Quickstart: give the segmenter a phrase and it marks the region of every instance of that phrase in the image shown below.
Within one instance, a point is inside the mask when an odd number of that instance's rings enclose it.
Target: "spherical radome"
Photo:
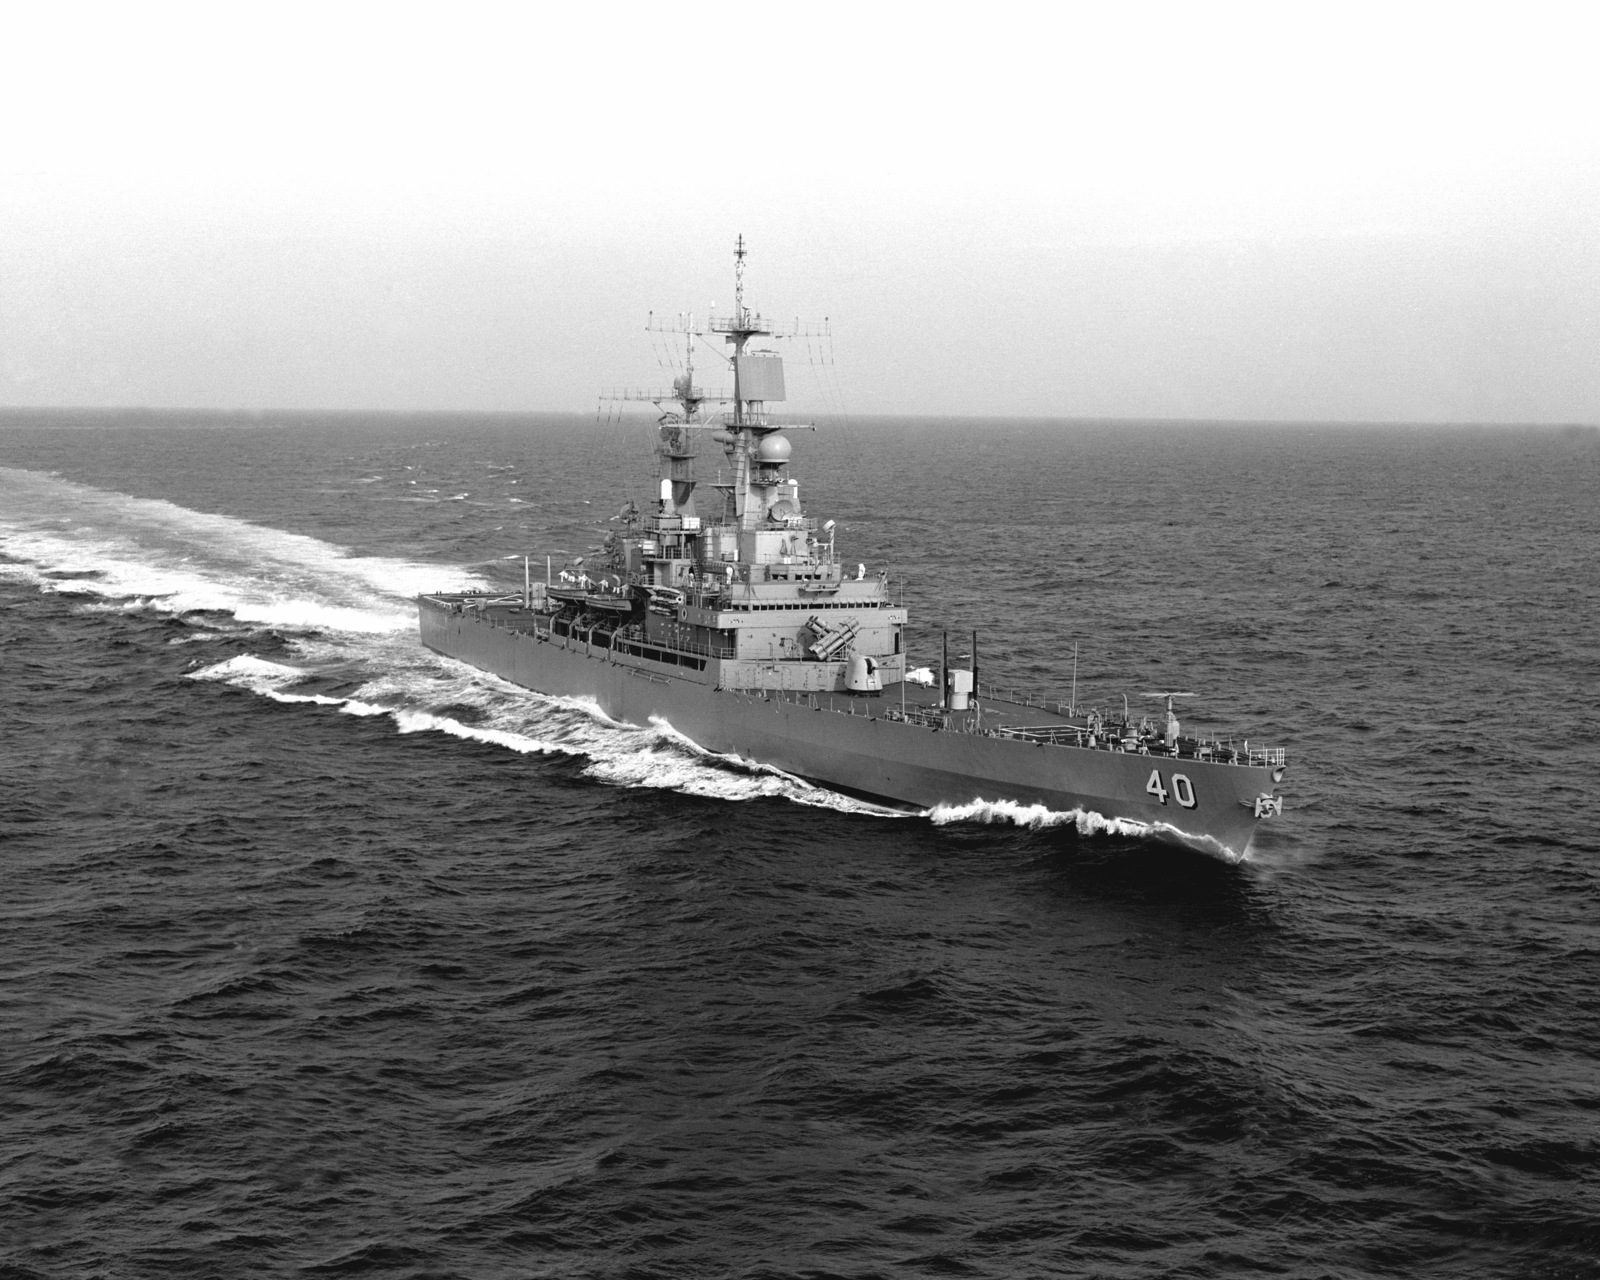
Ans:
[[[779,464],[789,462],[792,450],[791,442],[781,434],[775,434],[764,437],[759,443],[756,450],[756,461],[765,464]]]

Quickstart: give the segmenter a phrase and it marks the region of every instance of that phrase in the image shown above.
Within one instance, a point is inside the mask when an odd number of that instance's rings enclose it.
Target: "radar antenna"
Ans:
[[[602,397],[602,403],[635,401],[653,403],[661,413],[659,424],[664,427],[674,425],[699,429],[714,425],[706,422],[700,410],[705,403],[728,403],[732,397],[723,390],[706,390],[696,385],[693,356],[695,340],[705,336],[709,329],[697,323],[693,313],[679,313],[674,321],[658,320],[652,310],[647,319],[646,332],[683,335],[686,343],[683,373],[675,377],[668,389],[616,389]],[[679,409],[675,411],[667,407],[669,402],[677,402]]]
[[[735,250],[736,281],[735,304],[731,316],[710,316],[707,326],[711,332],[720,334],[732,350],[730,361],[734,376],[732,419],[724,424],[736,433],[747,430],[763,432],[776,428],[765,417],[765,403],[785,399],[781,359],[771,354],[747,353],[746,348],[751,338],[832,337],[826,321],[821,327],[802,325],[797,321],[792,325],[776,325],[766,320],[760,313],[747,310],[744,301],[744,272],[747,250],[742,232],[736,237]]]

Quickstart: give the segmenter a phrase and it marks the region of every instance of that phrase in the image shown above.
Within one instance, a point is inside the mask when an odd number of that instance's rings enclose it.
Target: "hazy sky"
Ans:
[[[603,388],[661,378],[644,317],[730,303],[733,235],[750,242],[748,301],[771,313],[832,322],[834,366],[823,381],[798,343],[789,381],[796,403],[855,412],[1425,420],[1600,421],[1600,19],[1588,5],[1075,5],[272,5],[16,6],[7,17],[0,142],[0,403],[246,407],[592,409]]]

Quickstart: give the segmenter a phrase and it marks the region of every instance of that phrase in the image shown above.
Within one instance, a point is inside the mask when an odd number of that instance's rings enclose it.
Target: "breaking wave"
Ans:
[[[1150,824],[1124,818],[1107,818],[1097,812],[1078,808],[1066,811],[1052,810],[1042,805],[1023,805],[1007,800],[991,801],[979,799],[960,805],[938,805],[923,814],[935,825],[963,823],[1005,824],[1034,829],[1071,826],[1082,836],[1102,835],[1138,839],[1152,838],[1194,849],[1235,863],[1245,860],[1249,854],[1233,850],[1211,836],[1193,834],[1167,823]]]
[[[968,822],[991,824],[1007,824],[1037,829],[1073,824],[1082,835],[1105,834],[1139,837],[1151,835],[1151,825],[1127,819],[1107,819],[1096,813],[1079,809],[1056,811],[1041,805],[1022,805],[1009,800],[989,801],[980,799],[961,805],[937,805],[925,814],[936,825]]]

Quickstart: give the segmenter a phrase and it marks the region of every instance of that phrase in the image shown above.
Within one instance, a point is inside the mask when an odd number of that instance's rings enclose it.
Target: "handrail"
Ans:
[[[668,652],[685,653],[713,658],[730,659],[736,656],[735,650],[731,648],[715,648],[711,646],[698,644],[692,641],[675,641],[670,643],[653,641],[640,637],[621,635],[614,637],[622,643],[647,648],[652,648]]]
[[[870,704],[865,704],[870,718],[930,729],[1023,741],[1038,745],[1156,756],[1172,759],[1207,759],[1196,752],[1194,739],[1188,748],[1170,752],[1158,744],[1142,752],[1130,752],[1120,737],[1093,734],[1076,726],[1009,726],[981,727],[971,720],[962,723],[952,711],[935,708],[885,708],[874,715]],[[824,691],[726,685],[717,687],[716,691],[856,716],[863,700],[847,694],[835,702],[836,691]],[[1284,764],[1285,751],[1281,748],[1253,748],[1246,752],[1221,753],[1212,763],[1264,767]]]

